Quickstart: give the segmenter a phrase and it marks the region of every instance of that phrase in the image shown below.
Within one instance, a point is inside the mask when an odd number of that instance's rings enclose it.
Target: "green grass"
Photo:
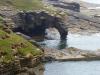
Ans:
[[[8,6],[12,6],[21,10],[36,10],[43,9],[44,6],[41,0],[0,0],[0,5],[2,5],[6,6],[4,5]]]
[[[41,1],[39,0],[15,0],[11,1],[14,6],[19,9],[28,10],[36,10],[37,9],[38,10],[43,8],[43,5]]]
[[[0,29],[0,38],[3,36],[8,35],[9,35],[9,38],[4,39],[0,39],[0,48],[0,52],[4,52],[7,54],[2,57],[0,57],[0,62],[10,62],[10,61],[15,59],[15,57],[12,53],[12,47],[10,47],[14,44],[18,44],[22,43],[26,46],[24,47],[22,47],[16,50],[20,51],[19,52],[21,56],[25,56],[29,53],[30,53],[34,56],[32,57],[37,56],[42,54],[41,50],[38,50],[38,48],[30,43],[30,42],[17,35],[13,33],[9,34],[4,31]]]

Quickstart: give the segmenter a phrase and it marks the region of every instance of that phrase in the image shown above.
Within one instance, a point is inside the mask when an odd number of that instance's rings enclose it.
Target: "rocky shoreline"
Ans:
[[[95,7],[99,7],[100,5],[96,4],[87,3],[80,0],[73,0],[75,1],[71,0],[67,1],[68,0],[44,0],[45,2],[46,3],[51,5],[55,4],[58,6],[55,6],[57,9],[62,11],[66,13],[65,18],[64,16],[64,21],[66,25],[68,28],[68,32],[75,33],[87,32],[90,33],[96,33],[100,31],[100,26],[99,28],[100,24],[99,22],[100,18],[98,15],[100,14],[95,15],[97,14],[94,14],[97,12],[94,12],[98,10],[97,9],[93,9],[94,10],[88,8],[92,8],[92,6],[95,8]],[[79,10],[77,11],[73,10],[75,9]],[[74,9],[72,9],[73,7],[74,5]],[[99,10],[98,12],[100,12]],[[63,7],[60,7],[61,6]],[[97,16],[99,17],[96,17]]]
[[[45,61],[54,61],[52,60],[57,61],[77,61],[88,60],[86,61],[93,60],[100,60],[100,51],[93,51],[83,50],[72,47],[68,48],[61,50],[52,49],[48,48],[44,48],[45,57]]]
[[[27,36],[30,32],[33,37],[33,32],[36,32],[35,34],[40,33],[44,35],[45,35],[45,29],[50,27],[54,27],[59,30],[59,32],[62,38],[60,39],[66,39],[66,36],[68,32],[75,33],[79,33],[90,32],[88,33],[100,32],[100,23],[98,18],[97,20],[97,18],[85,15],[80,12],[80,4],[76,3],[74,3],[74,4],[76,7],[72,9],[70,8],[74,6],[73,5],[73,3],[62,3],[62,4],[67,5],[67,4],[70,6],[63,6],[65,7],[63,8],[67,7],[66,8],[68,7],[68,9],[62,11],[62,9],[60,9],[60,14],[65,15],[61,13],[63,12],[66,13],[66,14],[63,19],[63,20],[56,15],[55,17],[55,14],[49,14],[43,11],[35,12],[31,11],[31,12],[28,11],[24,12],[22,11],[18,12],[16,11],[15,13],[13,9],[7,10],[9,8],[5,7],[7,9],[1,10],[0,8],[0,16],[3,16],[4,18],[4,22],[6,26],[15,27],[13,28],[18,27],[18,31],[19,30],[23,32],[27,34],[27,35],[19,33],[16,31],[18,35],[20,35],[31,42],[40,49],[40,46],[31,40],[32,38]],[[0,75],[36,75],[33,69],[34,69],[35,65],[36,66],[43,61],[43,62],[52,61],[77,61],[88,60],[86,61],[93,60],[100,60],[100,51],[93,51],[83,50],[71,47],[69,48],[68,48],[61,50],[46,48],[41,48],[42,51],[43,49],[44,54],[30,59],[31,58],[22,57],[24,58],[19,58],[9,63],[0,63]],[[37,32],[35,31],[40,30],[39,32]],[[58,5],[59,7],[59,3],[58,1]],[[57,3],[58,0],[56,0]],[[12,20],[16,19],[15,20],[15,21]],[[12,28],[11,28],[12,30],[14,29]],[[43,29],[43,32],[40,32],[42,31]],[[27,56],[30,57],[30,55]],[[67,10],[70,9],[72,10]],[[54,0],[50,0],[52,1]],[[60,7],[62,7],[61,5]],[[68,27],[68,31],[67,29]],[[16,21],[18,22],[15,22]],[[21,27],[21,30],[20,29]]]

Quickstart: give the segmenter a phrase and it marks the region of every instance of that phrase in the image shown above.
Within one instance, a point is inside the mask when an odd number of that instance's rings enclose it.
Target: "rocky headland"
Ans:
[[[87,15],[82,11],[83,6],[81,2],[69,2],[58,0],[43,0],[43,2],[42,2],[39,0],[32,0],[32,2],[23,1],[17,0],[12,1],[10,0],[3,0],[1,1],[0,2],[0,75],[35,75],[34,71],[33,70],[36,65],[42,61],[53,61],[51,60],[63,61],[88,60],[100,60],[100,52],[98,51],[93,51],[83,50],[71,47],[72,48],[68,48],[61,50],[46,48],[42,48],[36,43],[32,37],[43,36],[41,37],[45,38],[45,30],[49,28],[55,28],[59,31],[61,39],[62,40],[66,40],[68,33],[95,33],[100,32],[100,22],[98,18],[93,16]]]

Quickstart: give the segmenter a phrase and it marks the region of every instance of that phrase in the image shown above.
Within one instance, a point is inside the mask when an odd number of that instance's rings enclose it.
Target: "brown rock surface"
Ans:
[[[56,60],[61,61],[65,61],[63,60],[68,61],[74,60],[72,61],[76,60],[80,61],[81,60],[100,60],[100,52],[96,51],[94,51],[82,50],[75,48],[72,47],[68,48],[61,50],[52,49],[48,48],[44,48],[45,56],[46,59],[44,60],[49,61]]]

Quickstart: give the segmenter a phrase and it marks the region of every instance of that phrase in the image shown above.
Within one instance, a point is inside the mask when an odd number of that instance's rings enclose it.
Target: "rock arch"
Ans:
[[[18,13],[16,16],[15,15],[13,19],[16,25],[15,29],[13,30],[15,31],[19,31],[30,36],[39,35],[45,35],[45,32],[46,28],[53,27],[54,27],[59,31],[61,38],[62,39],[66,39],[67,33],[68,35],[67,27],[63,21],[62,20],[62,19],[55,16],[52,16],[47,13],[43,12],[22,12]]]

